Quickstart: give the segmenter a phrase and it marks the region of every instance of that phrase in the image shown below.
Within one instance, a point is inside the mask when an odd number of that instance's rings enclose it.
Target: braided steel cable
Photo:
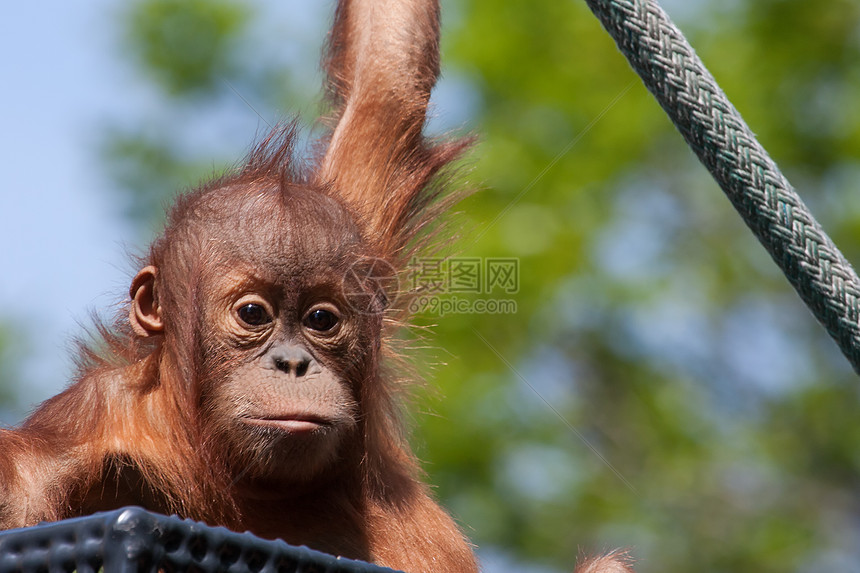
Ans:
[[[762,146],[678,29],[655,0],[586,0],[587,4],[613,38],[620,50],[701,161],[705,165],[749,227],[781,269],[800,296],[838,345],[856,372],[860,374],[860,281],[854,269],[827,235]]]

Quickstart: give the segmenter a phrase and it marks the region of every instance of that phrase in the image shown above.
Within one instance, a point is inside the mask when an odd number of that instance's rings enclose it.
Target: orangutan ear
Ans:
[[[155,266],[147,266],[138,273],[133,280],[130,289],[130,295],[132,302],[129,314],[130,323],[134,332],[140,336],[152,336],[162,332],[164,327],[161,315],[161,309],[158,303],[155,287],[155,280],[158,272]]]

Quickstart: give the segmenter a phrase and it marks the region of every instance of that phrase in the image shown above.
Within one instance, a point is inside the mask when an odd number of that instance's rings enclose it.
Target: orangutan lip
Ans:
[[[286,417],[268,418],[243,418],[243,422],[254,426],[281,429],[291,433],[306,433],[311,432],[319,428],[330,425],[328,422],[320,418],[308,416],[284,416]]]

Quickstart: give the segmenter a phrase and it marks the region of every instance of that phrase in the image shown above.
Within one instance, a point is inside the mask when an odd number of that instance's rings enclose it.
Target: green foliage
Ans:
[[[104,133],[101,148],[102,156],[109,174],[116,183],[127,191],[125,212],[126,216],[148,227],[163,223],[165,213],[164,207],[178,192],[190,188],[203,179],[217,175],[221,172],[213,166],[211,161],[196,160],[186,155],[182,146],[169,138],[170,131],[166,129],[162,131],[147,129],[114,128]]]
[[[112,179],[124,188],[132,191],[128,196],[129,205],[126,211],[129,217],[145,222],[161,221],[164,213],[161,199],[166,197],[180,181],[186,178],[189,167],[179,159],[174,144],[163,138],[154,140],[139,132],[132,134],[116,131],[106,135],[103,147],[103,156],[107,163]]]
[[[234,51],[237,39],[244,30],[248,14],[243,6],[230,0],[147,0],[133,4],[127,18],[130,45],[138,59],[142,69],[153,77],[168,93],[183,94],[211,89],[220,78],[228,76],[237,66]]]
[[[6,409],[13,409],[16,405],[18,395],[16,383],[19,381],[18,376],[17,361],[20,357],[23,343],[20,337],[14,335],[10,325],[3,323],[0,327],[0,415]]]

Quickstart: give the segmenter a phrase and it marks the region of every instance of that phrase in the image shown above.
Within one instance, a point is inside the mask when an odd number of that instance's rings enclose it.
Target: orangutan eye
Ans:
[[[325,333],[330,331],[338,325],[339,321],[339,317],[332,311],[322,308],[317,308],[307,314],[303,322],[304,326],[314,331]]]
[[[237,314],[241,321],[251,326],[261,326],[272,322],[272,317],[263,305],[252,303],[248,303],[238,309]]]

